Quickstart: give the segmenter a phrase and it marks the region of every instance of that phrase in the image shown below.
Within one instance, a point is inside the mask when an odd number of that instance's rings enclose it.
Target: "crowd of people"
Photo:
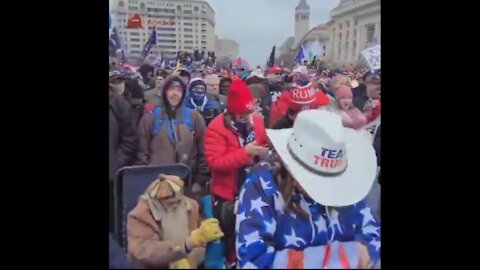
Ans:
[[[292,70],[274,65],[263,70],[259,66],[251,70],[246,66],[226,67],[220,70],[209,68],[193,70],[181,65],[157,66],[145,64],[135,71],[111,57],[109,74],[110,142],[110,233],[114,224],[113,205],[115,172],[124,166],[147,165],[185,164],[190,168],[191,180],[172,175],[159,175],[139,198],[137,206],[127,215],[128,253],[123,255],[114,238],[110,238],[112,268],[145,268],[196,269],[204,267],[209,243],[222,242],[223,248],[218,259],[224,261],[225,268],[375,268],[380,264],[380,232],[379,197],[370,198],[372,187],[380,184],[380,117],[381,70],[327,69],[313,70],[301,64]],[[200,201],[207,196],[211,196],[213,217],[208,219]]]

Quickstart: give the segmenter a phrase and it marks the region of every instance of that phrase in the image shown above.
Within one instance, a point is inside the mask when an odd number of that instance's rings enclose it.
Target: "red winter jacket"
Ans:
[[[205,156],[209,167],[211,171],[212,181],[211,185],[213,194],[227,200],[233,200],[237,187],[237,175],[240,168],[253,163],[253,157],[247,154],[245,149],[240,147],[239,141],[237,135],[229,128],[224,125],[224,115],[222,113],[212,120],[207,129],[205,137]],[[254,128],[256,142],[260,145],[267,145],[268,141],[264,124],[264,120],[262,116],[254,113],[252,117]]]
[[[270,113],[269,122],[269,127],[272,128],[277,122],[281,118],[285,115],[288,109],[288,107],[290,103],[290,95],[289,91],[285,91],[281,93],[276,102],[272,105]]]

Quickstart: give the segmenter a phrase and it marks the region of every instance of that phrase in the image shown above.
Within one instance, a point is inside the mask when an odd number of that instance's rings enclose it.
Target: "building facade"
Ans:
[[[215,54],[217,58],[224,58],[224,57],[228,58],[233,61],[235,59],[239,56],[239,46],[237,42],[233,40],[225,39],[220,39],[216,36],[215,50]]]
[[[374,42],[380,42],[381,39],[380,30],[381,25],[380,20],[380,0],[341,0],[338,6],[332,10],[330,14],[334,22],[330,30],[328,57],[333,64],[353,64],[360,60],[360,53],[370,44]]]
[[[113,4],[112,11],[115,17],[115,23],[121,43],[127,57],[132,58],[138,57],[151,34],[154,26],[156,26],[157,40],[157,45],[151,47],[151,53],[157,55],[172,56],[176,55],[177,51],[192,51],[195,49],[210,51],[214,50],[216,41],[215,30],[215,12],[207,1],[194,0],[113,0]],[[144,29],[127,29],[127,20],[133,13],[138,13],[142,18]]]
[[[310,29],[310,8],[307,3],[306,0],[300,0],[300,1],[296,8],[295,9],[295,28],[294,32],[295,40],[295,45],[298,45],[300,41]]]

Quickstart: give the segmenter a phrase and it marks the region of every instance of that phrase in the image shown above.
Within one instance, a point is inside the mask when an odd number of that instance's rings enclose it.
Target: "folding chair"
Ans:
[[[175,175],[188,182],[190,178],[190,172],[189,167],[183,164],[171,164],[173,165],[151,166],[140,166],[124,167],[117,171],[114,187],[114,206],[115,222],[114,235],[116,240],[126,252],[128,246],[126,226],[128,213],[137,205],[139,197],[143,194],[149,185],[156,179],[157,179],[159,174]]]

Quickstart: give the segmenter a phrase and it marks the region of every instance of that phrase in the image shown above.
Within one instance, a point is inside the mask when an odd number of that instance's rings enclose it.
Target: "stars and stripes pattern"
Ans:
[[[300,65],[302,64],[304,59],[306,58],[305,54],[305,50],[303,45],[302,43],[301,47],[300,47],[295,59],[296,63]]]
[[[280,261],[287,261],[295,258],[288,258],[289,250],[302,251],[303,266],[314,265],[321,265],[325,259],[316,252],[307,252],[313,248],[328,245],[337,242],[360,242],[366,245],[373,263],[375,264],[379,261],[380,247],[380,226],[373,217],[370,210],[363,201],[351,206],[333,208],[329,208],[304,198],[301,193],[294,191],[293,197],[310,216],[308,220],[304,220],[284,209],[285,203],[275,182],[273,174],[268,167],[256,168],[249,174],[240,194],[236,225],[237,239],[236,237],[237,256],[240,268],[253,269],[274,267]],[[283,266],[287,268],[288,264]]]
[[[143,59],[145,59],[150,51],[152,45],[157,45],[157,41],[156,28],[154,25],[153,28],[152,32],[150,36],[141,53],[142,60]]]

